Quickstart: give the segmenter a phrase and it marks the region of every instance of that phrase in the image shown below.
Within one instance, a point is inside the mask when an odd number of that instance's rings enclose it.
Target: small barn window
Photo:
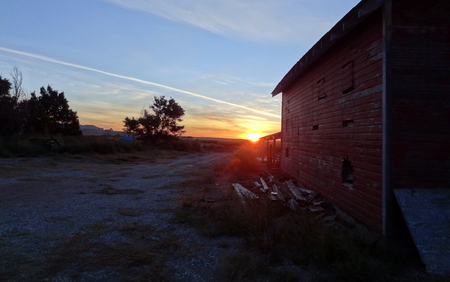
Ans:
[[[318,95],[318,100],[320,100],[326,98],[327,96],[325,88],[325,78],[321,78],[317,83]]]
[[[342,92],[344,94],[348,93],[354,89],[355,89],[354,84],[354,78],[353,61],[351,61],[342,66],[341,72]]]
[[[343,120],[342,127],[354,127],[354,121],[352,120],[345,120],[344,122]]]
[[[290,119],[286,119],[286,126],[285,127],[287,133],[289,126],[288,128],[289,120]]]
[[[285,153],[285,157],[288,158],[289,156],[289,148],[286,148]]]
[[[347,158],[343,158],[342,161],[342,180],[343,184],[348,186],[353,187],[353,167],[350,160]]]
[[[314,130],[318,130],[319,126],[320,125],[313,125],[312,129]]]

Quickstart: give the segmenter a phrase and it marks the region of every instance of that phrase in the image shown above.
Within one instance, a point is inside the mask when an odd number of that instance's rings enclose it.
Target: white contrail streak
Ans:
[[[111,76],[133,81],[141,83],[155,86],[186,94],[205,99],[219,103],[226,104],[231,106],[240,108],[244,109],[264,115],[273,117],[280,118],[280,115],[273,114],[254,109],[244,106],[220,100],[202,95],[187,91],[156,83],[135,78],[116,74],[107,72],[92,68],[87,67],[58,60],[43,56],[11,49],[0,47],[0,50],[29,57],[67,66],[91,71]]]

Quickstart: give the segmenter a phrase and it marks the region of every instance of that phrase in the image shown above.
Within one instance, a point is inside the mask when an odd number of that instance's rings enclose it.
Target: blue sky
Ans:
[[[2,0],[0,4],[0,75],[8,80],[14,67],[18,67],[24,78],[23,86],[27,92],[38,91],[40,87],[50,85],[55,89],[64,92],[72,109],[78,112],[81,124],[93,124],[107,129],[122,130],[124,117],[138,117],[142,109],[152,102],[154,96],[172,97],[187,111],[183,122],[188,136],[242,138],[251,133],[269,134],[280,131],[281,95],[272,98],[270,93],[285,74],[321,36],[360,1],[353,0],[120,0]]]

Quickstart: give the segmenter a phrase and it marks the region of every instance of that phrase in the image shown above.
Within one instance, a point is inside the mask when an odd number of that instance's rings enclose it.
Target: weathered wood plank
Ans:
[[[260,180],[265,191],[269,190],[269,188],[266,183],[262,177],[260,177]]]
[[[276,184],[273,184],[272,187],[273,192],[276,192],[277,193],[277,197],[282,201],[286,201],[283,194],[282,193],[279,188]]]
[[[289,206],[292,210],[296,211],[299,205],[295,199],[290,199],[288,202]]]
[[[257,199],[260,198],[255,194],[238,183],[237,183],[232,184],[232,185],[238,193],[239,195],[239,193],[243,196],[248,197],[246,198]]]
[[[241,203],[245,205],[245,203],[244,196],[242,194],[240,189],[235,187],[235,185],[233,184],[231,185],[235,188],[236,194],[237,194],[239,199]]]
[[[307,200],[298,189],[299,188],[295,186],[292,180],[290,180],[285,182],[292,193],[297,200],[300,200],[306,202]]]

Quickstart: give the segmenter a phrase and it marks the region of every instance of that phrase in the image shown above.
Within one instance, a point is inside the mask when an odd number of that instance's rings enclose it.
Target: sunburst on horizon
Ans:
[[[249,134],[245,137],[248,139],[254,142],[258,141],[261,136],[259,133],[252,133],[250,134]]]

